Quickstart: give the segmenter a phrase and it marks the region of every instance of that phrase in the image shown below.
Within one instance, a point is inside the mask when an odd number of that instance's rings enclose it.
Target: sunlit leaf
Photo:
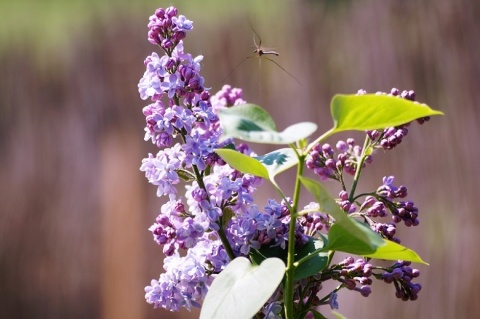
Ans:
[[[251,104],[244,104],[220,110],[218,114],[223,131],[223,138],[232,137],[251,142],[270,144],[290,144],[305,138],[309,136],[316,131],[317,127],[316,123],[306,122],[298,123],[291,126],[280,132],[276,131],[275,123],[267,111],[259,106]]]
[[[314,317],[314,319],[328,319],[328,318],[324,316],[319,312],[313,309],[309,310],[311,311]]]
[[[273,180],[276,175],[298,164],[298,159],[293,149],[289,148],[284,148],[271,152],[267,154],[255,157],[255,158],[265,166],[268,171],[270,179]]]
[[[379,246],[384,245],[384,241],[379,235],[347,215],[338,205],[333,197],[329,194],[328,190],[319,183],[314,180],[305,177],[301,177],[301,182],[308,191],[313,194],[319,204],[322,211],[332,216],[336,222],[329,230],[327,247],[324,249],[335,250],[359,254],[373,253]]]
[[[227,266],[214,280],[206,296],[201,309],[200,319],[250,319],[259,311],[264,304],[272,295],[280,283],[285,273],[285,264],[279,258],[269,258],[263,261],[259,266],[251,264],[247,258],[243,257],[237,257],[227,265]]]
[[[363,255],[366,257],[389,260],[402,260],[420,263],[428,265],[425,261],[423,261],[419,255],[414,251],[408,248],[394,242],[388,240],[384,240],[386,244],[377,248],[377,250],[373,253]]]
[[[437,115],[443,115],[443,113],[432,109],[426,105],[416,102],[410,101],[400,97],[386,95],[367,94],[363,95],[337,95],[332,99],[331,106],[331,112],[334,123],[334,131],[337,132],[348,130],[366,130],[379,129],[404,124],[423,117]]]
[[[363,224],[351,218],[349,218],[354,225],[346,225],[345,221],[336,222],[330,229],[328,233],[328,244],[325,248],[329,250],[341,251],[363,256],[365,255],[374,253],[383,243],[383,239],[379,235]],[[366,240],[359,240],[359,235],[361,234],[368,239]]]
[[[235,150],[227,149],[217,149],[215,152],[226,162],[233,168],[241,172],[250,174],[267,179],[269,179],[269,173],[267,169],[261,162],[254,158],[243,154]]]
[[[338,312],[334,310],[330,313],[332,313],[332,315],[334,315],[336,319],[348,319],[345,316]]]

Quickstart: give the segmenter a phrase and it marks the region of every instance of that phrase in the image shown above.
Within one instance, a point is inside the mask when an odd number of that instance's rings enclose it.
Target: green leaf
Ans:
[[[314,195],[320,206],[321,210],[335,218],[336,222],[330,229],[328,233],[328,242],[324,250],[332,250],[341,251],[372,258],[391,260],[404,260],[426,264],[416,252],[392,241],[385,240],[363,223],[361,223],[350,217],[340,209],[338,205],[325,188],[319,183],[305,177],[301,177],[302,184]]]
[[[271,296],[280,283],[285,273],[285,264],[279,258],[270,258],[265,260],[258,266],[252,265],[248,259],[244,257],[237,257],[227,265],[227,266],[215,279],[209,289],[202,306],[200,319],[250,319],[259,311],[264,304]]]
[[[334,310],[331,313],[336,317],[334,318],[341,319],[348,319],[345,316]]]
[[[195,180],[195,175],[192,173],[186,170],[182,169],[178,169],[177,171],[176,169],[177,175],[178,173],[179,178],[186,182],[190,182],[194,180]]]
[[[310,310],[312,313],[314,317],[314,319],[328,319],[319,312],[313,309],[310,309]]]
[[[244,104],[235,106],[219,110],[219,116],[222,121],[227,120],[231,117],[236,118],[240,120],[245,119],[246,121],[245,125],[248,127],[248,123],[252,122],[256,124],[252,128],[268,130],[276,130],[276,126],[274,121],[268,112],[261,107],[257,105],[251,104]]]
[[[309,136],[316,131],[317,127],[316,123],[304,122],[295,124],[287,128],[282,132],[277,132],[274,122],[269,113],[259,106],[251,104],[245,104],[220,110],[218,114],[223,131],[223,138],[232,137],[251,142],[271,144],[290,144],[305,138]]]
[[[312,193],[319,204],[322,211],[332,216],[336,221],[334,225],[330,228],[328,238],[328,243],[324,250],[336,250],[358,254],[373,253],[379,247],[384,245],[384,241],[379,235],[347,215],[344,211],[342,211],[336,202],[322,185],[314,180],[304,177],[300,177],[302,183],[307,190]]]
[[[328,252],[321,252],[316,254],[316,256],[312,257],[301,263],[295,268],[294,276],[294,280],[297,280],[311,276],[316,274],[323,270],[327,266],[328,258]],[[310,238],[307,244],[301,247],[297,252],[295,259],[297,261],[307,256],[324,247],[324,242],[321,240]]]
[[[255,157],[251,157],[234,150],[222,148],[224,149],[217,149],[216,152],[220,157],[232,167],[243,173],[247,173],[250,174],[274,181],[274,177],[278,174],[298,164],[298,159],[294,151],[290,148],[280,149],[267,154]]]
[[[401,125],[423,117],[437,115],[443,115],[443,113],[432,109],[424,104],[407,100],[403,98],[386,95],[367,94],[363,95],[337,95],[332,99],[331,106],[331,112],[334,123],[333,131],[338,132],[348,130],[365,130],[380,129],[388,127]]]
[[[271,152],[267,154],[255,157],[255,158],[265,166],[268,171],[270,180],[273,180],[276,175],[298,164],[298,158],[296,155],[294,150],[290,148],[284,148]]]
[[[214,151],[226,162],[233,168],[241,172],[250,174],[264,178],[269,180],[269,173],[265,167],[256,159],[252,157],[243,154],[235,150],[227,149],[218,149]]]
[[[390,260],[402,260],[420,263],[428,265],[425,261],[423,261],[419,255],[414,251],[394,242],[387,240],[383,240],[385,241],[385,245],[378,247],[374,253],[366,254],[363,256],[372,258]]]
[[[281,259],[285,264],[287,262],[288,254],[288,253],[287,249],[284,249],[279,246],[264,245],[259,249],[251,249],[249,255],[254,263],[256,264],[260,264],[263,260],[274,257]]]
[[[327,319],[327,318],[317,311],[312,309],[309,311],[311,311],[314,317],[314,319]],[[338,312],[334,310],[330,313],[336,317],[334,318],[341,319],[347,319],[347,318]]]
[[[335,223],[330,229],[328,233],[328,244],[326,249],[351,253],[363,256],[374,253],[382,244],[383,240],[380,236],[365,225],[351,218],[348,218],[354,223],[356,228],[351,227],[350,225],[346,226],[340,222]],[[374,243],[368,240],[359,240],[358,235],[362,230],[366,237],[376,242]]]

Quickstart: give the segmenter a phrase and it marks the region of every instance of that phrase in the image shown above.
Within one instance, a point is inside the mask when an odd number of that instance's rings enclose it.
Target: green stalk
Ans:
[[[362,149],[362,153],[360,157],[360,160],[357,165],[357,169],[354,177],[351,190],[350,189],[349,200],[351,202],[353,202],[355,192],[358,182],[361,171],[366,158],[365,154],[368,147],[370,147],[369,142],[369,137],[367,136],[364,142],[363,148]]]
[[[297,214],[298,205],[300,194],[301,186],[301,182],[299,177],[301,177],[303,173],[304,163],[304,155],[301,156],[297,153],[299,160],[299,164],[297,170],[297,176],[295,185],[293,201],[293,205],[290,214],[290,218],[288,246],[288,252],[286,274],[286,282],[284,295],[285,315],[285,319],[295,319],[293,296],[294,296],[294,272],[295,268],[294,264],[295,250],[295,229]]]

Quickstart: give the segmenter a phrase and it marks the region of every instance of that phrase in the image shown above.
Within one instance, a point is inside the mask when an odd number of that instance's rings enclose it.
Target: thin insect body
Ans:
[[[261,59],[265,59],[275,64],[287,74],[291,77],[301,86],[300,81],[283,67],[273,60],[264,55],[270,55],[279,56],[280,54],[273,50],[261,47],[262,41],[260,37],[253,27],[251,27],[254,34],[253,36],[253,40],[255,47],[253,51],[254,55],[245,58],[238,64],[235,67],[223,80],[223,82],[242,64],[247,60],[251,58],[255,57],[259,58],[259,66],[261,69]],[[257,45],[256,37],[259,39],[258,44]]]

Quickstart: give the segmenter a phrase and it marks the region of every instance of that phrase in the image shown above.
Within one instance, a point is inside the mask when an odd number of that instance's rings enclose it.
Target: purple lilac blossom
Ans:
[[[406,261],[397,261],[392,267],[388,269],[377,277],[387,283],[394,283],[396,291],[396,297],[405,301],[410,300],[415,300],[418,298],[418,294],[422,287],[421,284],[412,283],[412,279],[419,277],[420,273],[419,269],[412,269],[410,266],[411,263]]]
[[[354,139],[350,138],[346,142],[342,141],[337,142],[336,147],[339,152],[336,156],[333,148],[328,144],[316,144],[309,153],[306,162],[306,166],[319,176],[321,180],[333,179],[334,180],[341,181],[343,172],[345,172],[350,175],[355,175],[362,151],[361,147],[355,144]],[[369,154],[361,167],[363,167],[372,162],[372,158]]]

